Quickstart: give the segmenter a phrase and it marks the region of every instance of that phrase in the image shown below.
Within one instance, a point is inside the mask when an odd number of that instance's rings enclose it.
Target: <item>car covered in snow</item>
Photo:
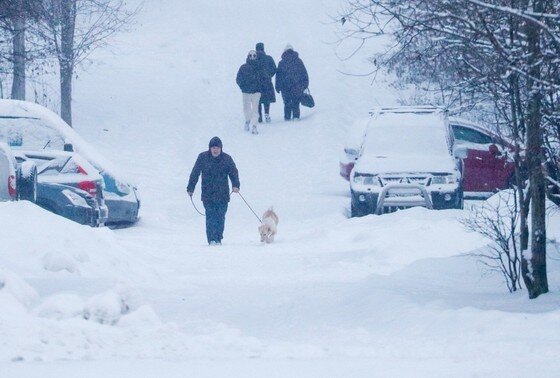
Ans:
[[[428,108],[418,108],[398,107],[396,108],[381,108],[364,121],[362,137],[354,152],[357,157],[350,173],[351,209],[351,216],[361,216],[374,213],[379,214],[397,209],[418,206],[436,209],[463,208],[463,194],[462,179],[458,162],[452,154],[453,136],[448,120],[444,112]]]
[[[36,202],[37,184],[37,170],[34,162],[18,163],[11,149],[6,143],[0,142],[0,200],[4,201],[11,200],[28,200],[32,202]]]
[[[475,198],[488,197],[497,191],[505,189],[511,186],[514,178],[515,165],[513,159],[513,145],[505,138],[473,122],[455,117],[449,117],[449,124],[453,133],[451,140],[453,155],[462,162],[460,166],[462,177],[464,194],[465,198]],[[358,121],[352,129],[340,161],[340,175],[347,180],[351,179],[350,174],[356,162],[360,157],[361,149],[371,116]],[[402,112],[408,111],[432,113],[439,110],[433,107],[425,106],[423,107],[400,107]]]
[[[11,100],[0,100],[0,141],[4,141],[11,146],[13,150],[21,149],[27,151],[75,151],[85,158],[98,172],[104,180],[103,192],[105,203],[109,210],[109,214],[106,224],[133,224],[139,219],[140,200],[137,192],[137,188],[126,179],[124,174],[115,167],[104,156],[98,152],[57,115],[51,111],[37,104],[23,101]]]
[[[82,224],[86,224],[96,227],[105,223],[108,218],[108,209],[105,203],[103,188],[105,184],[103,178],[96,169],[84,158],[77,153],[51,150],[34,151],[16,150],[14,153],[19,163],[33,162],[37,167],[37,204],[42,207],[52,212]]]

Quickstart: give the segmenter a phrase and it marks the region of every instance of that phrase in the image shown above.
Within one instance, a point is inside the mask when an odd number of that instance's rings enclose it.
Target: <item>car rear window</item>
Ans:
[[[43,175],[57,175],[61,173],[65,168],[70,158],[68,157],[61,157],[50,160],[38,168],[38,174]]]

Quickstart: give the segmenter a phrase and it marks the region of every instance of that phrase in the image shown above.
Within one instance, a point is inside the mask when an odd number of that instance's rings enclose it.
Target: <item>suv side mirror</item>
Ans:
[[[359,156],[359,153],[357,149],[351,148],[345,148],[344,151],[346,155],[349,160],[357,160]]]
[[[459,146],[454,148],[454,153],[455,157],[459,159],[463,159],[467,158],[468,154],[468,148],[464,146]]]
[[[74,151],[73,146],[71,143],[65,143],[64,146],[64,151],[71,152],[73,152]]]
[[[492,156],[500,156],[501,154],[501,153],[499,149],[496,144],[491,144],[488,149]]]

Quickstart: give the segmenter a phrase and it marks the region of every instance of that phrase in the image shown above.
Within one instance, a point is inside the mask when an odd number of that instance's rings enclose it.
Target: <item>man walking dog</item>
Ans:
[[[210,139],[208,151],[200,153],[191,172],[187,188],[187,193],[191,198],[200,175],[202,176],[201,183],[201,199],[204,205],[206,212],[206,234],[209,245],[220,245],[223,238],[223,234],[225,225],[225,217],[230,197],[228,178],[231,180],[233,192],[238,193],[240,185],[238,171],[232,157],[222,151],[222,141],[217,136]]]

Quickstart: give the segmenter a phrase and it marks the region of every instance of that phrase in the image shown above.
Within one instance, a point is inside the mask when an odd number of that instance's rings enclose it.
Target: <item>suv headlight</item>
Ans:
[[[380,181],[377,175],[373,175],[355,174],[353,179],[354,183],[362,185],[378,186],[382,186],[381,185]]]
[[[445,175],[434,175],[431,180],[432,185],[433,184],[452,184],[457,183],[458,180],[456,175],[452,174],[447,174]]]

